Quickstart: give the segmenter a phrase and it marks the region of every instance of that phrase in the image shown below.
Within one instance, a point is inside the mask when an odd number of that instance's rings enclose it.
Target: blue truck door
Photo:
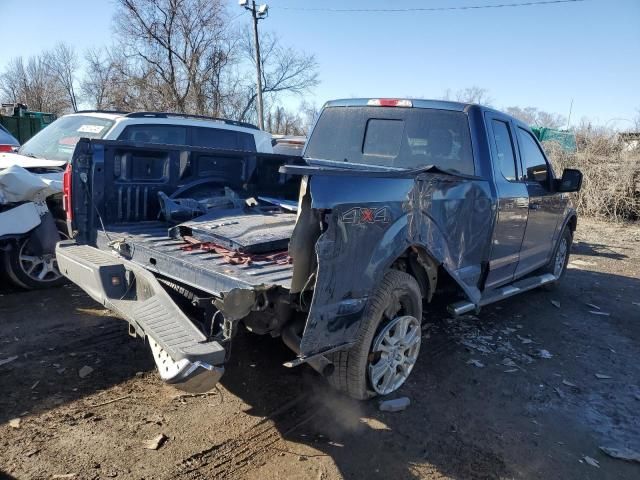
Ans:
[[[496,224],[493,232],[489,271],[485,285],[489,289],[510,282],[513,278],[518,263],[521,246],[526,229],[529,203],[527,187],[523,180],[519,167],[514,128],[508,118],[494,113],[486,113],[485,117],[488,128],[489,141],[492,157],[493,175],[498,195],[498,210]]]
[[[516,276],[522,276],[544,265],[550,258],[554,245],[555,234],[562,216],[563,204],[559,200],[559,196],[552,191],[553,172],[539,144],[530,132],[521,127],[517,127],[517,137],[525,181],[529,197],[529,210],[527,226],[521,249],[520,260],[516,270]]]

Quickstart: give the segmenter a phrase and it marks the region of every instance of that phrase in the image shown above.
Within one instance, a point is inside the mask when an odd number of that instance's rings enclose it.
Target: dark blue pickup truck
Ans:
[[[130,333],[148,341],[162,379],[190,392],[210,390],[221,377],[234,335],[241,326],[258,334],[278,335],[296,353],[286,367],[308,363],[338,389],[356,398],[388,394],[401,387],[413,369],[420,349],[423,305],[437,295],[448,295],[452,315],[459,315],[522,292],[559,281],[565,271],[577,219],[568,194],[580,190],[582,174],[567,168],[558,179],[538,142],[526,125],[500,112],[477,105],[438,101],[398,99],[351,99],[327,102],[306,143],[303,157],[87,139],[79,141],[64,180],[65,206],[75,240],[58,243],[57,258],[61,271],[95,299],[128,321]]]

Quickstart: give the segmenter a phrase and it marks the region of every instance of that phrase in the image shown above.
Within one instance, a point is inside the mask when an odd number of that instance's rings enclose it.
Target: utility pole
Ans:
[[[261,130],[264,130],[264,110],[262,92],[262,71],[259,41],[258,26],[258,21],[268,17],[268,5],[264,4],[257,6],[255,0],[251,0],[251,5],[248,5],[248,0],[239,0],[239,5],[250,11],[252,15],[253,24],[255,56],[257,81],[256,80],[257,92],[257,104],[258,126]]]

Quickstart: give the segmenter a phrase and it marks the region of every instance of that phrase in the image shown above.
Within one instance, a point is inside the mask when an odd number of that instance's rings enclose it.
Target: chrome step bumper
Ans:
[[[201,393],[212,389],[220,379],[224,371],[225,350],[220,344],[207,338],[176,305],[151,272],[124,259],[87,245],[78,245],[72,241],[64,241],[57,244],[56,255],[60,271],[97,301],[129,322],[131,331],[146,339],[150,345],[157,368],[163,380],[183,390],[193,393]]]

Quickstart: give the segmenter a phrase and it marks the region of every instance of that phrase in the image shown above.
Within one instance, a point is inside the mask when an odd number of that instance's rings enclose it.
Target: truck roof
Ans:
[[[411,102],[412,107],[417,108],[436,109],[456,111],[464,111],[469,106],[475,104],[442,100],[419,99],[407,98],[399,98],[396,100],[403,100]],[[359,106],[368,106],[372,100],[379,100],[379,98],[355,98],[353,99],[342,99],[332,100],[325,103],[324,107],[336,107]]]

